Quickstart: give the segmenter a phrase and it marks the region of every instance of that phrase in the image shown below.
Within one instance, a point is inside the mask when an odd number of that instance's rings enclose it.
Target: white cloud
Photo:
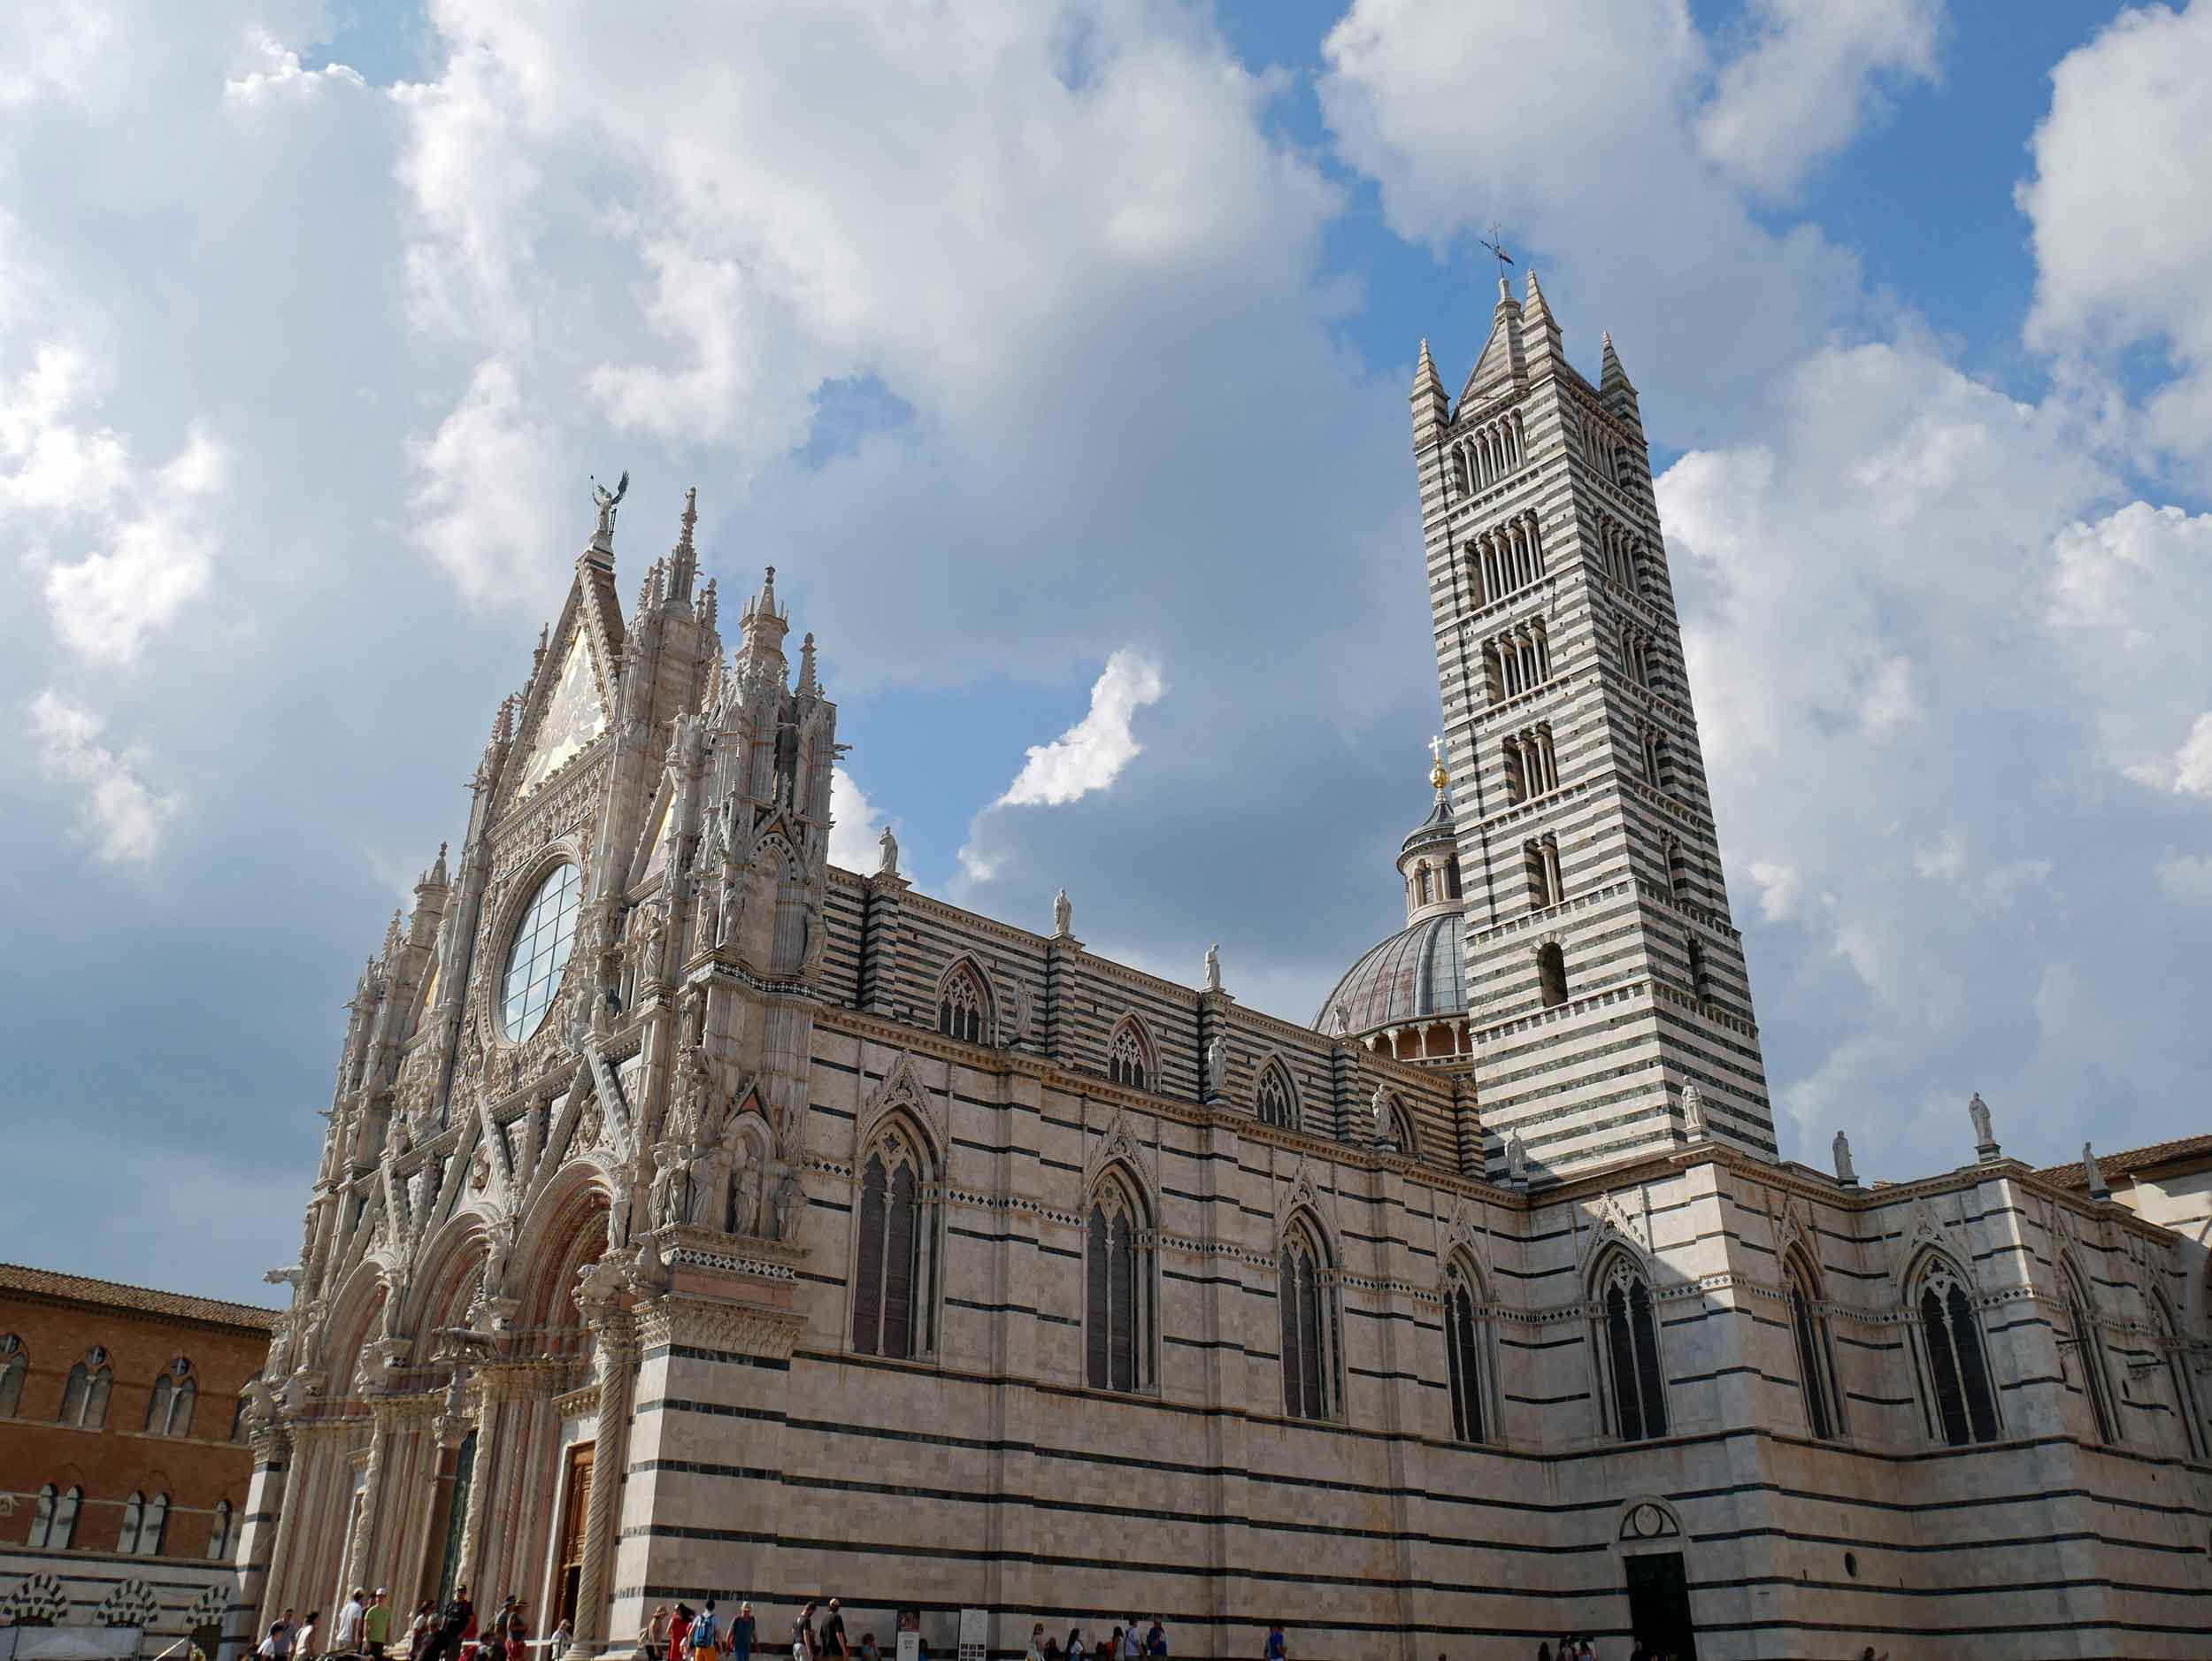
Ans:
[[[2187,737],[2173,757],[2174,791],[2196,796],[2212,796],[2212,711],[2198,715]]]
[[[145,863],[155,855],[163,828],[180,806],[180,796],[154,791],[138,774],[144,757],[131,750],[113,750],[97,742],[104,726],[97,716],[49,688],[32,699],[29,713],[39,766],[50,778],[83,788],[81,817],[96,843],[99,857],[111,863]]]
[[[558,443],[549,427],[527,411],[516,376],[508,364],[495,357],[478,365],[466,391],[429,440],[412,442],[410,451],[422,478],[412,504],[421,516],[410,532],[472,604],[542,604],[552,585],[548,579],[574,556],[561,545],[557,499],[580,500],[577,488],[561,489]]]
[[[1135,712],[1158,701],[1167,689],[1159,662],[1150,655],[1128,647],[1113,653],[1093,688],[1089,710],[1082,719],[1052,742],[1029,748],[1024,766],[995,806],[1061,805],[1110,786],[1141,749],[1132,731]]]
[[[1696,121],[1697,136],[1703,152],[1747,188],[1768,198],[1783,198],[1793,192],[1812,164],[1847,145],[1876,107],[1878,82],[1884,76],[1930,80],[1938,73],[1937,46],[1945,15],[1941,0],[1754,0],[1749,45],[1721,70],[1712,97]]]
[[[2212,79],[2212,4],[2199,0],[2182,11],[2158,4],[2129,10],[2055,66],[2050,110],[2032,137],[2035,175],[2019,187],[2016,199],[2032,225],[2039,282],[2026,334],[2030,345],[2062,355],[2062,372],[2101,382],[2109,376],[2114,353],[2138,342],[2161,342],[2170,354],[2174,374],[2145,408],[2148,435],[2154,444],[2198,465],[2200,482],[2212,478],[2212,296],[2203,274],[2212,265],[2212,196],[2202,182],[2212,174],[2212,123],[2204,119],[2205,88]]]
[[[877,871],[881,853],[879,840],[886,827],[880,810],[872,804],[844,766],[833,768],[831,811],[833,820],[827,857],[832,863],[864,874]]]
[[[335,62],[312,71],[304,68],[298,54],[261,28],[250,34],[248,43],[249,65],[225,80],[223,95],[226,104],[248,111],[281,99],[311,99],[329,83],[365,88],[366,82],[357,71]]]

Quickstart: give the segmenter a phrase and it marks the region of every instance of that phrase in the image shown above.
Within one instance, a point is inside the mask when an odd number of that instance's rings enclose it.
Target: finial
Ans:
[[[718,612],[718,591],[716,580],[710,577],[704,587],[702,600],[700,617],[702,627],[711,631],[716,627]]]
[[[815,638],[810,630],[803,636],[802,647],[802,662],[797,690],[801,696],[818,696],[820,690],[817,675]]]
[[[418,890],[427,888],[443,888],[448,886],[447,856],[448,843],[442,842],[433,866],[426,872],[418,887]]]
[[[1432,735],[1430,745],[1432,760],[1432,765],[1430,777],[1432,787],[1440,794],[1447,789],[1450,779],[1444,760],[1444,742],[1440,735]]]
[[[692,549],[694,542],[694,530],[698,518],[696,504],[697,487],[695,485],[687,488],[686,495],[686,505],[680,519],[680,546],[687,550]]]

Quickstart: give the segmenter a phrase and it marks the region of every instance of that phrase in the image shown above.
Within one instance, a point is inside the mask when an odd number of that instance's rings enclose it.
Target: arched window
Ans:
[[[1294,1129],[1297,1120],[1294,1090],[1286,1072],[1279,1060],[1268,1062],[1260,1073],[1256,1094],[1256,1115],[1262,1123]]]
[[[249,1397],[242,1391],[234,1404],[229,1439],[233,1443],[245,1441]]]
[[[1525,870],[1531,911],[1542,911],[1560,904],[1563,896],[1563,886],[1556,837],[1548,834],[1524,844]]]
[[[1784,1265],[1785,1292],[1798,1363],[1801,1393],[1809,1429],[1816,1439],[1829,1440],[1838,1434],[1839,1420],[1828,1325],[1813,1272],[1800,1252],[1792,1251]]]
[[[125,1555],[159,1556],[163,1550],[169,1503],[167,1493],[157,1494],[150,1501],[142,1501],[142,1496],[134,1492],[127,1509],[118,1551]]]
[[[149,1434],[188,1436],[196,1396],[196,1385],[188,1359],[178,1357],[157,1380],[150,1397],[145,1429]]]
[[[116,1550],[122,1555],[134,1555],[137,1552],[142,1519],[144,1511],[144,1500],[142,1493],[134,1490],[126,1504]]]
[[[219,1500],[215,1506],[206,1557],[211,1561],[224,1561],[229,1557],[232,1543],[231,1534],[234,1512],[228,1500]]]
[[[872,1149],[863,1165],[857,1219],[853,1303],[853,1349],[859,1353],[904,1358],[926,1354],[932,1341],[930,1314],[934,1286],[934,1200],[929,1196],[930,1174],[916,1143],[895,1128]]]
[[[1667,847],[1668,875],[1671,898],[1678,905],[1687,899],[1689,873],[1686,857],[1681,842],[1677,838],[1669,837]]]
[[[1089,1211],[1087,1233],[1086,1376],[1089,1388],[1131,1392],[1150,1384],[1151,1243],[1144,1212],[1134,1190],[1117,1173],[1102,1183]]]
[[[1536,953],[1541,1006],[1548,1008],[1563,1005],[1569,997],[1563,948],[1555,942],[1544,943]]]
[[[19,1337],[12,1333],[0,1337],[0,1417],[12,1416],[19,1411],[22,1387],[27,1373],[27,1354]]]
[[[987,1018],[987,1001],[983,985],[972,965],[964,962],[956,963],[944,977],[939,991],[939,1031],[967,1043],[985,1043],[988,1023]]]
[[[1148,1089],[1155,1076],[1148,1046],[1134,1019],[1125,1017],[1116,1028],[1110,1042],[1108,1072],[1110,1080],[1140,1090]]]
[[[2065,1293],[2075,1353],[2079,1362],[2085,1389],[2090,1400],[2099,1440],[2108,1444],[2118,1441],[2118,1427],[2111,1403],[2103,1347],[2090,1312],[2090,1305],[2078,1270],[2071,1261],[2061,1260],[2061,1278]]]
[[[1617,1251],[1600,1280],[1603,1356],[1616,1433],[1621,1441],[1632,1442],[1667,1434],[1667,1417],[1663,1377],[1658,1349],[1651,1295],[1644,1278],[1626,1253]]]
[[[1952,1447],[1994,1441],[1999,1434],[1980,1326],[1970,1294],[1947,1265],[1929,1273],[1922,1286],[1916,1306],[1929,1373],[1932,1430]]]
[[[108,1399],[112,1382],[112,1373],[104,1349],[96,1345],[71,1370],[66,1382],[59,1419],[61,1424],[84,1429],[104,1428]]]
[[[50,1483],[43,1486],[38,1495],[27,1543],[35,1549],[48,1547],[57,1507],[58,1496],[56,1485]]]
[[[1692,995],[1701,1003],[1711,1001],[1711,991],[1706,952],[1701,942],[1694,935],[1686,937],[1686,965]]]
[[[2153,1288],[2152,1305],[2160,1349],[2172,1388],[2176,1411],[2183,1424],[2184,1445],[2190,1457],[2203,1459],[2206,1456],[2205,1431],[2191,1378],[2187,1354],[2178,1337],[2178,1326],[2163,1291]]]
[[[1444,1289],[1444,1330],[1454,1437],[1463,1442],[1479,1442],[1486,1440],[1485,1402],[1487,1347],[1480,1310],[1484,1301],[1478,1294],[1472,1275],[1456,1263],[1447,1273]]]
[[[1419,1149],[1417,1125],[1409,1111],[1400,1098],[1394,1095],[1387,1101],[1387,1129],[1391,1142],[1398,1150],[1410,1157],[1418,1157]]]
[[[1326,1249],[1317,1231],[1302,1217],[1288,1229],[1279,1254],[1278,1294],[1286,1412],[1292,1417],[1321,1419],[1333,1414],[1335,1397],[1335,1319]]]

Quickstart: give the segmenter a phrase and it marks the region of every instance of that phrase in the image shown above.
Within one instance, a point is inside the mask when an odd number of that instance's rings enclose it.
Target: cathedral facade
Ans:
[[[2005,1155],[1978,1097],[1961,1117],[1961,1165],[1909,1183],[1861,1185],[1839,1134],[1832,1173],[1778,1160],[1740,938],[1732,924],[1635,393],[1608,340],[1595,383],[1575,371],[1534,280],[1500,296],[1490,336],[1456,398],[1422,346],[1411,415],[1444,722],[1428,811],[1402,844],[1406,922],[1357,960],[1309,1026],[1245,1007],[1212,956],[1188,987],[1087,953],[1065,896],[1036,933],[917,893],[888,838],[873,872],[827,861],[837,713],[767,574],[726,650],[686,505],[677,542],[620,608],[610,500],[523,688],[497,711],[457,858],[442,850],[359,980],[285,1315],[246,1415],[257,1457],[228,1638],[372,1584],[407,1606],[465,1583],[483,1605],[512,1590],[600,1654],[628,1654],[657,1604],[750,1599],[772,1644],[805,1598],[834,1596],[887,1645],[902,1611],[944,1649],[964,1609],[987,1611],[994,1653],[1018,1655],[1029,1634],[1164,1616],[1177,1655],[1252,1656],[1280,1620],[1299,1657],[1524,1656],[1563,1631],[1705,1657],[2199,1656],[2212,1614],[2205,1149],[2152,1150],[2114,1183],[2097,1162],[2039,1173]]]

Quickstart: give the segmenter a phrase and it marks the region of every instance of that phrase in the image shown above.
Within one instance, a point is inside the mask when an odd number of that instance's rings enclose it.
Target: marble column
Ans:
[[[632,1402],[639,1342],[634,1320],[626,1311],[609,1303],[586,1305],[585,1316],[595,1336],[598,1392],[591,1478],[572,1649],[579,1657],[616,1652],[617,1646],[607,1625],[618,1505],[623,1485],[627,1425]]]
[[[279,1549],[292,1528],[291,1503],[296,1485],[296,1466],[288,1430],[273,1418],[260,1422],[251,1435],[254,1465],[238,1541],[235,1562],[239,1578],[233,1599],[226,1612],[219,1661],[238,1661],[250,1654],[267,1622],[262,1606],[279,1565]]]

